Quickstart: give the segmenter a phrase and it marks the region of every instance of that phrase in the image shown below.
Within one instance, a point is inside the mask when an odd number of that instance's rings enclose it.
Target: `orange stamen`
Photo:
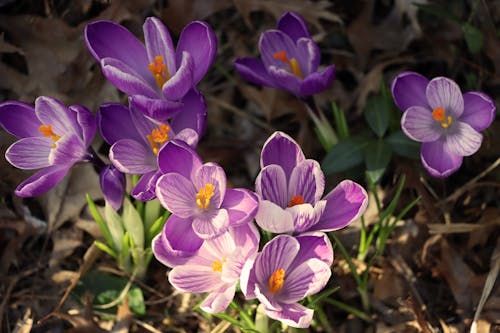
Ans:
[[[169,140],[169,134],[170,128],[169,126],[165,124],[161,124],[156,128],[152,130],[151,134],[147,135],[146,137],[151,147],[151,148],[155,154],[158,154],[159,150],[160,149],[162,144]]]
[[[222,267],[223,263],[227,260],[223,260],[221,261],[215,260],[212,266],[212,270],[215,272],[222,272]]]
[[[39,132],[43,134],[43,136],[48,137],[49,137],[54,141],[54,145],[53,143],[52,148],[54,148],[56,147],[55,142],[59,140],[60,138],[60,136],[54,133],[51,125],[41,125],[39,128]]]
[[[288,207],[292,207],[296,205],[303,204],[305,202],[303,197],[300,195],[294,195],[296,196],[292,197],[288,205]]]
[[[163,62],[163,57],[161,56],[155,56],[154,61],[155,62],[151,62],[148,66],[148,70],[152,73],[159,88],[161,89],[164,83],[170,79],[171,77],[168,70],[167,66]]]
[[[209,183],[206,183],[204,187],[200,189],[196,195],[196,203],[200,209],[205,210],[206,210],[209,205],[211,201],[211,198],[214,196],[215,192],[215,186]]]
[[[452,116],[446,116],[445,112],[443,108],[439,107],[440,108],[436,108],[432,111],[432,115],[434,119],[435,120],[439,122],[440,122],[441,127],[445,128],[445,129],[449,127],[451,125],[452,121]]]
[[[280,268],[273,273],[269,279],[269,288],[272,293],[276,293],[280,291],[282,288],[284,283],[285,273],[284,269]]]
[[[300,68],[298,61],[294,58],[289,59],[286,54],[286,53],[283,49],[282,51],[274,53],[272,57],[283,62],[289,65],[292,73],[298,77],[302,79],[303,79],[303,75]]]

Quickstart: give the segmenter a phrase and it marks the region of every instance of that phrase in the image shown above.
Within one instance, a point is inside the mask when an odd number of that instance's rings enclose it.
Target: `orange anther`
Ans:
[[[436,108],[432,111],[432,115],[435,120],[440,122],[444,120],[445,118],[445,112],[443,108],[439,107],[440,108]]]
[[[148,70],[152,73],[159,88],[161,89],[164,83],[170,79],[170,75],[167,67],[163,62],[163,57],[161,56],[155,56],[154,58],[154,62],[151,62],[148,66]]]
[[[300,195],[294,195],[296,196],[292,197],[288,205],[288,207],[292,207],[296,205],[303,204],[305,202],[303,197]]]
[[[276,293],[278,292],[282,289],[284,282],[285,274],[285,270],[281,268],[279,268],[270,276],[269,281],[269,288],[272,293]]]
[[[285,51],[283,49],[282,51],[274,53],[273,56],[275,59],[280,60],[288,64],[289,64],[289,60],[287,56]]]
[[[51,125],[41,125],[39,128],[39,132],[41,132],[45,137],[49,137],[55,142],[60,139],[60,136],[54,133]]]

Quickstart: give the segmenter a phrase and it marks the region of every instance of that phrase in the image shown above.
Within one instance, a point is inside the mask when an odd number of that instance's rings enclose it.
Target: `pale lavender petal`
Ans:
[[[33,105],[17,101],[6,101],[0,104],[0,125],[9,133],[17,137],[21,138],[43,136],[39,129],[42,124],[35,114],[35,109]]]
[[[200,305],[200,308],[205,312],[213,314],[223,312],[225,311],[233,299],[234,297],[236,287],[234,283],[233,285],[226,285],[220,289],[212,292],[208,295]]]
[[[268,200],[274,203],[283,208],[287,207],[288,205],[287,181],[285,173],[282,167],[278,165],[273,164],[263,167],[256,179],[256,183],[255,188],[257,193],[261,196],[263,200]]]
[[[177,133],[181,132],[183,129],[190,128],[196,131],[199,137],[201,137],[205,131],[207,118],[207,108],[204,96],[200,92],[193,88],[182,99],[183,106],[180,112],[173,117],[170,122],[173,130]]]
[[[40,96],[35,101],[35,113],[41,122],[46,125],[51,125],[53,132],[57,135],[62,136],[67,134],[72,135],[76,134],[80,135],[81,130],[79,125],[77,123],[77,118],[75,113],[68,110],[68,108],[59,101],[53,98],[44,96]]]
[[[193,86],[194,60],[188,52],[183,52],[181,61],[178,69],[172,77],[163,84],[162,91],[163,96],[167,99],[172,100],[177,100],[182,98]]]
[[[257,279],[255,275],[255,270],[254,268],[255,260],[258,254],[255,254],[249,258],[245,263],[241,272],[240,279],[240,287],[242,292],[245,296],[246,299],[252,299],[256,298],[255,290],[256,282],[257,284]]]
[[[430,142],[438,140],[444,132],[444,131],[439,122],[434,119],[431,110],[420,106],[411,106],[403,114],[401,120],[401,127],[406,135],[413,140],[420,142]]]
[[[143,26],[145,43],[149,61],[153,63],[155,56],[162,56],[165,64],[170,74],[175,73],[177,69],[175,62],[175,51],[170,34],[167,28],[158,18],[152,17],[147,17]]]
[[[229,231],[223,233],[216,237],[209,240],[205,241],[202,247],[197,253],[197,257],[201,256],[204,259],[200,260],[195,260],[198,258],[192,258],[195,259],[194,263],[201,264],[208,261],[211,266],[215,260],[223,261],[232,255],[236,249],[236,245],[233,237],[234,233]],[[225,262],[223,267],[223,271],[225,268]]]
[[[113,165],[108,165],[102,169],[99,175],[99,178],[101,190],[106,201],[110,203],[113,209],[117,211],[119,210],[122,204],[126,188],[125,189],[126,184],[125,175],[117,170]]]
[[[298,304],[283,304],[281,311],[278,311],[266,308],[265,309],[266,314],[271,318],[279,321],[291,327],[302,328],[306,328],[310,326],[313,317],[314,311],[302,305]]]
[[[270,65],[280,69],[289,70],[289,65],[285,62],[274,57],[275,54],[284,51],[288,59],[297,58],[296,49],[296,45],[288,35],[283,32],[279,30],[266,30],[261,36],[259,43],[259,48],[261,56],[263,62],[265,67],[269,69]]]
[[[168,280],[177,290],[194,293],[209,292],[217,290],[226,284],[222,281],[221,281],[219,272],[215,271],[209,266],[181,265],[173,268],[171,272],[168,275]]]
[[[157,180],[161,175],[160,171],[155,170],[142,175],[141,177],[136,185],[131,192],[132,197],[133,197],[137,200],[143,201],[147,201],[152,200],[156,198],[156,184]]]
[[[55,142],[50,138],[28,137],[27,138],[23,138],[13,143],[6,151],[5,156],[9,163],[20,169],[38,169],[47,167],[50,165],[48,157]]]
[[[193,222],[193,230],[200,238],[205,239],[211,239],[216,237],[228,230],[229,224],[229,215],[225,209],[218,209],[211,214],[203,215],[196,217]]]
[[[254,193],[248,190],[244,189],[227,189],[221,207],[226,209],[228,213],[231,226],[236,226],[248,223],[252,220],[257,212],[258,206],[258,200]]]
[[[445,147],[445,143],[442,139],[434,142],[423,143],[421,150],[421,159],[424,166],[431,176],[441,178],[447,177],[459,169],[462,163],[463,156],[449,152]]]
[[[311,74],[317,71],[318,67],[320,63],[320,51],[318,46],[312,39],[308,38],[300,38],[297,42],[297,60],[300,66],[301,71],[304,77],[306,77]],[[333,65],[328,67],[334,67]]]
[[[168,210],[179,217],[186,218],[193,216],[197,209],[196,202],[196,194],[197,192],[191,181],[179,174],[175,173],[168,173],[159,178],[156,185],[156,195],[162,205]]]
[[[426,95],[426,88],[429,82],[428,79],[416,72],[402,72],[393,81],[391,87],[392,96],[398,108],[404,111],[412,106],[420,106],[425,108],[429,108]]]
[[[193,84],[197,84],[201,80],[212,64],[215,58],[217,51],[217,39],[214,32],[207,23],[200,21],[194,21],[187,25],[182,31],[177,45],[176,54],[176,60],[177,64],[181,63],[182,54],[184,50],[191,55],[194,61]]]
[[[259,207],[255,219],[258,226],[267,231],[274,233],[290,233],[294,231],[294,220],[292,214],[279,206],[270,201],[266,200],[260,200]]]
[[[327,89],[331,86],[334,79],[335,79],[336,69],[334,65],[326,67],[322,72],[314,72],[307,76],[300,84],[300,91],[299,96],[308,96],[322,92]]]
[[[77,122],[80,127],[80,132],[85,146],[89,146],[92,141],[96,131],[96,119],[92,113],[86,108],[82,106],[78,105],[72,105],[67,108],[71,111],[76,113],[77,117]]]
[[[275,67],[277,66],[271,65],[273,66],[268,67],[268,72],[277,86],[277,87],[287,91],[297,96],[304,96],[301,91],[301,87],[303,80],[297,76],[293,74],[286,69]]]
[[[172,214],[168,219],[161,233],[155,237],[152,243],[152,250],[157,260],[169,267],[173,267],[184,264],[191,258],[192,258],[203,244],[203,240],[196,236],[192,229],[192,219],[183,219]]]
[[[228,232],[233,240],[233,252],[227,255],[227,260],[224,264],[222,275],[221,277],[224,281],[232,283],[238,281],[245,263],[248,259],[253,257],[257,252],[259,247],[260,233],[256,226],[252,223],[248,223],[238,227],[230,227]]]
[[[136,141],[128,139],[121,139],[110,147],[109,157],[115,167],[122,172],[130,174],[144,174],[156,170],[156,157],[150,148],[145,146],[145,145]]]
[[[291,137],[284,133],[277,131],[267,139],[262,148],[260,163],[262,168],[271,164],[277,164],[281,166],[288,178],[294,168],[297,164],[305,159],[304,155],[300,147]]]
[[[324,175],[318,162],[311,159],[307,159],[297,164],[297,165],[293,170],[291,174],[288,186],[288,198],[291,199],[297,195],[301,195],[305,203],[315,204],[320,199],[323,194],[325,183]]]
[[[277,29],[282,31],[289,36],[292,40],[296,42],[300,38],[304,37],[311,38],[306,24],[302,16],[294,12],[285,12],[278,21],[277,25]]]
[[[48,160],[51,165],[71,165],[75,163],[83,160],[86,155],[86,151],[87,147],[83,143],[79,137],[75,135],[68,135],[62,137],[55,143],[56,147],[49,152]]]
[[[125,63],[115,58],[105,58],[101,60],[101,65],[104,76],[116,87],[128,95],[143,95],[150,98],[158,98],[158,94],[155,90],[154,86],[135,71],[135,68],[130,67]]]
[[[427,100],[431,109],[443,108],[445,112],[455,118],[459,118],[464,110],[464,100],[459,86],[451,79],[444,77],[438,77],[431,80],[427,86],[426,91]]]
[[[300,248],[299,252],[296,257],[294,263],[290,268],[291,271],[295,265],[299,265],[304,262],[312,258],[318,259],[325,263],[326,265],[331,266],[333,262],[333,252],[332,245],[328,237],[325,233],[321,232],[309,232],[296,236],[296,238],[300,244]]]
[[[285,209],[292,214],[294,226],[294,234],[298,234],[304,232],[308,230],[316,224],[320,219],[325,209],[327,204],[326,200],[320,200],[313,206],[309,204],[301,204]]]
[[[175,134],[174,138],[175,140],[179,140],[184,142],[193,148],[196,147],[197,144],[200,138],[199,137],[198,133],[194,130],[190,128],[186,128]]]
[[[446,150],[455,155],[469,156],[475,153],[480,148],[482,141],[483,136],[468,124],[464,122],[460,121],[455,121],[445,139]]]
[[[363,187],[356,183],[349,180],[344,180],[339,184],[330,192],[324,198],[327,202],[326,208],[318,223],[313,226],[308,230],[312,231],[333,231],[344,227],[364,214],[368,204],[368,196]]]
[[[97,113],[97,121],[100,133],[106,142],[111,145],[122,139],[131,139],[140,142],[144,139],[138,133],[130,116],[129,108],[119,103],[105,103],[100,106]]]
[[[186,144],[175,140],[167,142],[165,146],[161,150],[158,155],[158,163],[160,171],[165,174],[170,173],[178,173],[189,179],[193,179],[195,174],[202,164],[202,161],[196,152]]]
[[[234,62],[235,68],[241,77],[245,80],[255,84],[270,87],[276,88],[276,84],[272,78],[268,73],[264,65],[260,59],[247,57],[248,58],[236,58]]]
[[[51,166],[41,170],[34,174],[19,185],[18,186],[15,191],[15,194],[20,197],[29,197],[38,196],[46,192],[58,184],[64,177],[68,172],[71,166],[65,165],[60,166]]]
[[[207,184],[211,184],[215,187],[213,196],[210,200],[209,207],[208,205],[207,210],[219,208],[224,198],[226,190],[226,176],[223,168],[218,165],[214,163],[207,163],[199,167],[193,179],[193,183],[197,191],[206,187]]]
[[[131,108],[136,109],[143,114],[149,117],[159,121],[164,121],[178,114],[184,107],[182,102],[173,101],[162,99],[158,97],[150,98],[146,96],[138,95],[134,95],[129,98],[130,106]]]
[[[496,108],[495,104],[491,98],[485,94],[481,92],[468,92],[463,95],[464,101],[464,111],[459,120],[468,124],[477,131],[482,131],[489,127],[493,121],[495,117]]]

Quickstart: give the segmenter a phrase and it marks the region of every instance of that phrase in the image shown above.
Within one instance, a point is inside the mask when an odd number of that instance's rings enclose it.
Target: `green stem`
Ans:
[[[251,318],[244,309],[243,309],[234,301],[233,300],[230,304],[230,305],[233,309],[237,310],[241,319],[247,324],[249,328],[254,329],[255,329],[255,326],[253,321]]]
[[[342,310],[355,316],[367,322],[371,323],[373,320],[365,313],[361,311],[354,307],[348,305],[342,302],[338,301],[334,299],[327,299],[325,302],[335,306]]]
[[[338,247],[345,259],[358,286],[362,283],[361,279],[359,275],[356,270],[356,267],[353,262],[349,254],[343,245],[334,233],[330,233],[330,235],[333,239],[335,243]]]

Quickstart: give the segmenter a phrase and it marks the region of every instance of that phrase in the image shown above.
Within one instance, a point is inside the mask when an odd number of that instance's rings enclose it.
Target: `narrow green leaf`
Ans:
[[[367,175],[373,183],[377,183],[379,181],[391,159],[392,153],[391,147],[387,144],[381,139],[372,142],[366,146],[365,153],[365,159],[367,170]]]
[[[125,198],[123,204],[123,208],[122,219],[126,230],[130,235],[132,240],[136,247],[144,248],[144,229],[143,222],[139,214],[135,208],[127,198]]]
[[[104,237],[107,243],[111,246],[113,245],[113,239],[109,230],[106,224],[98,210],[97,207],[94,202],[91,198],[89,194],[86,194],[86,198],[89,208],[91,214],[98,225],[103,234]]]
[[[420,146],[421,144],[408,138],[402,131],[398,131],[393,133],[387,137],[386,142],[390,144],[392,151],[401,156],[413,159],[419,159],[420,153]]]
[[[170,215],[170,212],[166,212],[156,220],[151,226],[148,232],[147,239],[147,243],[149,247],[149,245],[155,236],[159,234],[163,228],[167,220]]]
[[[462,29],[467,46],[470,52],[474,54],[480,52],[482,48],[483,44],[483,35],[481,31],[479,29],[472,25],[468,23],[464,23],[462,26]]]
[[[365,137],[355,136],[357,137],[352,137],[339,141],[327,154],[321,165],[323,170],[328,175],[337,172],[342,172],[363,162],[363,151],[369,142]]]
[[[96,240],[95,239],[94,243],[100,250],[108,254],[114,258],[116,259],[118,258],[118,254],[112,249],[107,245],[100,241]]]
[[[335,124],[336,129],[339,140],[345,139],[345,138],[349,137],[349,130],[345,116],[345,115],[341,109],[339,108],[335,102],[332,102],[332,108]]]
[[[379,138],[383,137],[387,129],[389,121],[388,113],[388,106],[385,99],[383,95],[377,95],[375,96],[370,96],[367,101],[365,110],[364,114],[366,121],[370,127]]]
[[[150,230],[151,227],[157,219],[163,215],[163,209],[158,199],[154,199],[154,200],[147,201],[145,204],[144,211],[144,226],[145,230]]]
[[[118,214],[111,206],[107,201],[105,205],[104,213],[106,220],[106,224],[113,240],[113,248],[120,252],[122,248],[122,241],[124,234],[124,230],[121,217]]]

